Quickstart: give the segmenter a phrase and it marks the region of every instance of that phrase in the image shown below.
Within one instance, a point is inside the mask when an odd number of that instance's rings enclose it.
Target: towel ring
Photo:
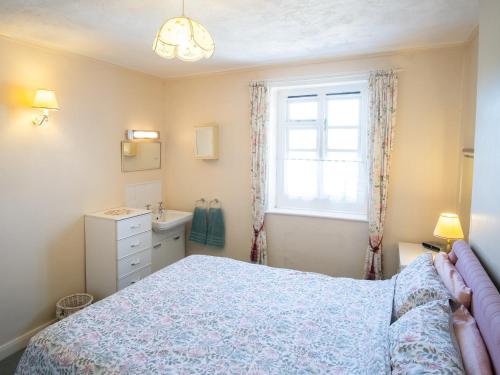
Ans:
[[[212,200],[209,203],[209,208],[214,207],[221,208],[221,204],[219,200],[216,198]]]
[[[199,199],[195,201],[195,205],[196,207],[205,206],[206,204],[206,200],[204,198],[200,198],[202,199]],[[199,204],[200,202],[200,206]]]

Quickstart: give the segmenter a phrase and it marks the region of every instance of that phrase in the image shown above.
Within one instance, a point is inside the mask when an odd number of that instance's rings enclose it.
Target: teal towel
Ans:
[[[225,230],[223,214],[221,208],[210,208],[208,214],[208,228],[207,239],[206,244],[210,246],[219,247],[223,248],[225,244]]]
[[[191,230],[189,238],[191,241],[199,243],[205,245],[207,242],[207,216],[206,209],[201,207],[196,207],[194,210],[192,223]]]

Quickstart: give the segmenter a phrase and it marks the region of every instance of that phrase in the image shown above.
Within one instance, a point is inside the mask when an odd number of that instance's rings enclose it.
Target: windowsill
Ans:
[[[271,208],[266,210],[266,214],[288,215],[291,216],[299,216],[330,219],[351,221],[364,222],[368,222],[367,216],[365,215],[344,213],[340,212],[329,212],[300,209],[287,209],[275,208]]]

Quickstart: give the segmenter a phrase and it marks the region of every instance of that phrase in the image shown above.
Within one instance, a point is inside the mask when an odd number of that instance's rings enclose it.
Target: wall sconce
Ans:
[[[48,90],[44,90],[40,89],[36,91],[32,106],[34,108],[42,109],[42,116],[38,117],[32,121],[33,125],[42,126],[48,119],[49,110],[59,110],[58,103],[54,91]]]
[[[126,135],[128,140],[155,140],[160,138],[160,134],[159,131],[155,131],[135,130],[128,130]]]

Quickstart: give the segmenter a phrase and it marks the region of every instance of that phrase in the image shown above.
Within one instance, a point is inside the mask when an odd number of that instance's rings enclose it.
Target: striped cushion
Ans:
[[[471,312],[476,321],[486,345],[496,373],[500,373],[500,294],[494,285],[481,264],[469,246],[465,241],[456,241],[453,246],[453,252],[457,258],[456,267],[462,276],[466,284],[472,291],[472,295]]]

